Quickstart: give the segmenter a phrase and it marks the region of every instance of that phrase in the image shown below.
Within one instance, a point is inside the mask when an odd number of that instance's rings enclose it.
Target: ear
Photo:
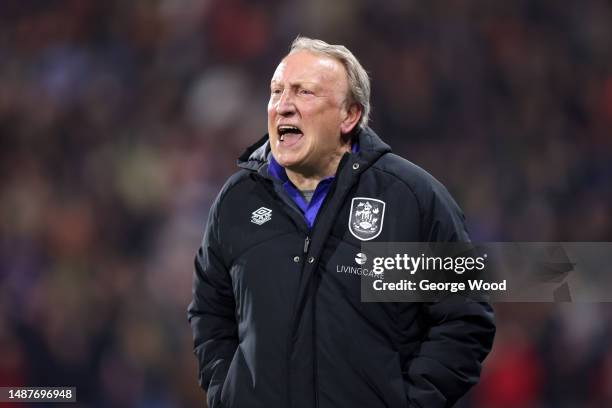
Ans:
[[[361,117],[362,113],[362,109],[360,105],[353,103],[346,112],[345,117],[341,124],[341,133],[346,134],[350,133],[359,121]]]

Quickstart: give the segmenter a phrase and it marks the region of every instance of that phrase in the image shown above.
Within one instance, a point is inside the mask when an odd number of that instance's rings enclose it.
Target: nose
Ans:
[[[284,116],[291,116],[296,112],[296,108],[294,102],[291,90],[285,89],[280,96],[277,102],[276,106],[276,110],[277,114]]]

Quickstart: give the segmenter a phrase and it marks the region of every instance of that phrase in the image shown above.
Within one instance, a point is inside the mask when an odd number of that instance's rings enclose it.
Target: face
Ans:
[[[328,172],[332,161],[337,161],[345,151],[350,150],[350,144],[341,136],[352,131],[360,116],[360,110],[357,105],[347,107],[348,84],[346,72],[342,64],[334,59],[304,51],[298,51],[286,57],[278,66],[271,81],[271,94],[268,106],[268,131],[272,153],[279,164],[289,170],[305,175],[318,175]],[[335,172],[335,167],[330,171]]]

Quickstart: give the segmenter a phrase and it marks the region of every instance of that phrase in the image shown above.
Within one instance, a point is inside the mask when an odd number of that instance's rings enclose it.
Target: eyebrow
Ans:
[[[296,81],[289,84],[290,87],[296,87],[307,84],[318,86],[319,85],[317,82],[309,81]],[[273,79],[270,83],[271,86],[275,84],[278,84],[282,82],[280,82]]]

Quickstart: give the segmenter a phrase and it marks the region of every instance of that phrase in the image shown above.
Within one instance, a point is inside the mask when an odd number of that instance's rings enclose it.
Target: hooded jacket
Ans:
[[[487,303],[478,303],[456,296],[437,303],[364,303],[360,302],[361,276],[343,272],[341,265],[354,265],[363,240],[387,242],[469,241],[461,211],[444,187],[424,170],[397,155],[369,128],[356,131],[360,151],[342,157],[332,185],[310,230],[301,214],[267,170],[270,151],[266,136],[246,151],[238,161],[240,170],[226,182],[211,208],[202,244],[195,259],[193,299],[187,311],[194,335],[194,349],[199,365],[199,384],[206,391],[209,408],[318,408],[360,407],[367,408],[450,407],[478,380],[482,362],[490,350],[495,332],[493,311]],[[378,216],[368,231],[357,231],[348,224],[355,205],[368,201],[376,205]]]

